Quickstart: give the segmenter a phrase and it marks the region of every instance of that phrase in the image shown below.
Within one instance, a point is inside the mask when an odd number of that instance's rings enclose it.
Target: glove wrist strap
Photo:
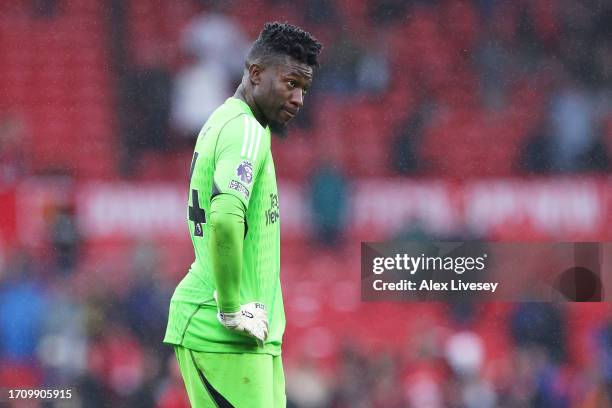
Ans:
[[[218,312],[220,320],[222,320],[225,325],[229,327],[233,327],[238,326],[239,323],[241,318],[241,312],[240,311],[236,312],[232,312],[230,313],[224,312]]]

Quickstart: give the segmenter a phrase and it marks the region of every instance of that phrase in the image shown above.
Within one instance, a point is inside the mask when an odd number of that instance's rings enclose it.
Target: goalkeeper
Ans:
[[[286,406],[285,385],[281,356],[281,346],[285,320],[280,282],[280,251],[279,202],[274,165],[271,153],[271,133],[285,138],[287,123],[298,113],[311,82],[322,45],[308,33],[290,24],[267,23],[247,55],[243,78],[235,93],[209,117],[198,136],[190,169],[188,207],[188,225],[196,259],[172,296],[166,333],[164,341],[174,347],[192,407],[282,407]]]

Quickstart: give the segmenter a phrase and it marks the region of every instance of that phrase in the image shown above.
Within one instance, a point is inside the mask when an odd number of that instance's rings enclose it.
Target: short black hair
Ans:
[[[272,22],[274,23],[266,23],[258,38],[253,44],[247,56],[247,64],[257,61],[266,61],[278,56],[290,56],[299,62],[314,67],[319,67],[318,56],[323,46],[311,34],[293,25],[286,23]]]

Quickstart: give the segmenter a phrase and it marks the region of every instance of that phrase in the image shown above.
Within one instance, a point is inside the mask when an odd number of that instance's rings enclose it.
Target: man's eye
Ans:
[[[297,82],[293,80],[289,80],[288,83],[292,89],[293,88],[297,85]]]

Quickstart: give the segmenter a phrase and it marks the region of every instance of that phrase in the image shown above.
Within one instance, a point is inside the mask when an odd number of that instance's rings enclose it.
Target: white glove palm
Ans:
[[[240,311],[232,313],[228,313],[219,311],[217,315],[217,319],[222,325],[231,330],[251,336],[256,339],[258,346],[263,347],[265,341],[268,335],[268,328],[267,311],[266,306],[262,303],[256,302],[252,302],[241,306]],[[216,300],[216,291],[215,293],[215,302]]]

